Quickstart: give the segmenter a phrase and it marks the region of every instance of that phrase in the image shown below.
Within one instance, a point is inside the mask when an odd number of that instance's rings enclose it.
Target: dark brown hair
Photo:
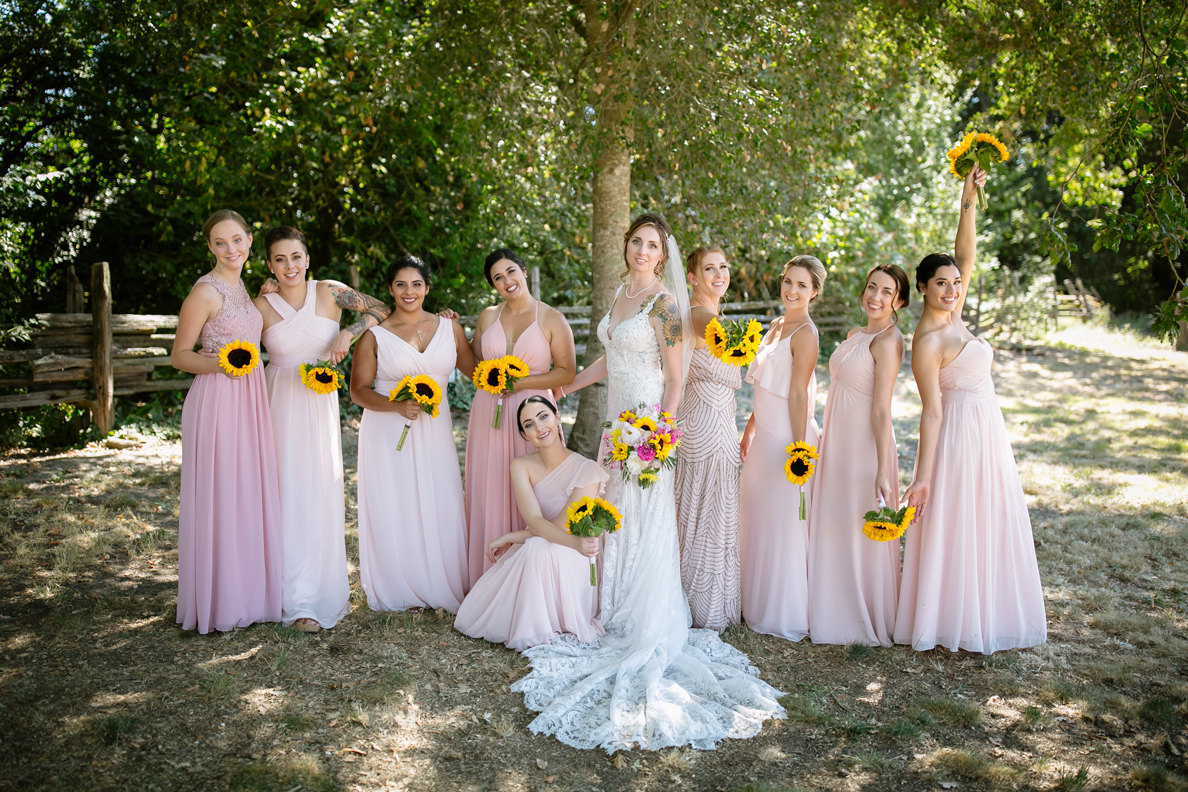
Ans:
[[[307,248],[304,235],[298,230],[289,226],[277,226],[269,229],[265,234],[264,240],[266,257],[270,257],[271,253],[271,247],[275,244],[282,241],[290,240],[299,242],[308,255],[308,248]]]
[[[907,274],[902,268],[894,264],[882,264],[874,266],[867,274],[863,287],[869,282],[872,275],[876,272],[881,272],[891,277],[896,285],[896,293],[892,299],[902,301],[903,305],[898,307],[907,307],[910,302],[910,288]],[[898,321],[897,307],[893,306],[893,317]]]
[[[554,415],[558,415],[558,409],[553,403],[543,396],[538,394],[534,394],[523,401],[519,406],[517,410],[516,421],[516,425],[520,435],[524,437],[524,431],[521,422],[522,413],[527,405],[531,403],[537,403],[544,404]]]
[[[918,291],[923,292],[923,288],[936,274],[939,268],[946,266],[958,267],[956,260],[952,255],[944,253],[933,253],[924,257],[916,268],[916,283]]]

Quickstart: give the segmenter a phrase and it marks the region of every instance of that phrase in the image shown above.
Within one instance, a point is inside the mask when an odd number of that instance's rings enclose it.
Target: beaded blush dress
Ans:
[[[280,512],[272,427],[264,372],[260,366],[235,380],[222,373],[197,374],[184,402],[182,418],[182,463],[179,512],[177,621],[185,629],[224,631],[258,622],[281,621],[281,578]],[[233,340],[247,341],[259,346],[262,320],[242,284],[229,285],[207,274],[198,281],[211,284],[223,297],[223,304],[216,316],[204,325],[199,336],[205,350],[216,351]]]

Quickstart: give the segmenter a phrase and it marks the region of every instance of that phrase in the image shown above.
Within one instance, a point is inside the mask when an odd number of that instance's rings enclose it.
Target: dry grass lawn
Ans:
[[[787,692],[788,720],[770,723],[756,740],[725,743],[717,751],[580,752],[526,731],[532,716],[507,686],[527,671],[519,654],[455,634],[447,613],[369,613],[353,570],[355,611],[333,630],[313,638],[272,624],[205,637],[174,626],[179,445],[151,438],[139,449],[90,448],[55,456],[13,455],[0,460],[0,786],[16,790],[615,790],[687,788],[708,790],[1091,789],[1188,790],[1186,723],[1188,698],[1188,355],[1163,351],[1136,335],[1079,326],[1035,347],[998,350],[997,383],[1029,500],[1048,608],[1050,640],[1038,649],[991,656],[795,644],[735,627],[724,638],[748,653],[768,681]],[[897,425],[906,473],[910,470],[918,405],[906,377],[897,397]],[[352,512],[347,549],[357,559]]]

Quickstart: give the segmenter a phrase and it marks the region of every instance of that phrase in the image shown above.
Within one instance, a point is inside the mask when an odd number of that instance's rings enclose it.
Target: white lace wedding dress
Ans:
[[[653,486],[644,491],[613,473],[606,494],[623,515],[622,529],[606,538],[602,562],[601,619],[607,634],[585,645],[568,635],[525,652],[533,670],[510,689],[524,693],[526,707],[540,713],[529,726],[534,733],[554,734],[561,742],[582,749],[601,747],[609,753],[638,746],[650,750],[687,744],[699,749],[712,749],[720,739],[755,737],[766,719],[785,715],[777,700],[781,693],[759,679],[746,655],[721,641],[714,631],[692,629],[688,604],[681,587],[673,471],[665,470]],[[605,316],[596,331],[606,348],[610,416],[643,403],[659,404],[664,393],[658,341],[648,318],[651,301],[637,315],[620,323],[611,338]]]

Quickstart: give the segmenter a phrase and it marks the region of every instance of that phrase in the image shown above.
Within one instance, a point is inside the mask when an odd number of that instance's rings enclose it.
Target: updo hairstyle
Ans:
[[[656,229],[660,234],[663,257],[656,266],[654,273],[657,278],[663,277],[668,259],[668,247],[667,242],[668,238],[673,236],[670,228],[664,218],[657,214],[645,213],[638,216],[632,223],[624,235],[623,257],[626,268],[620,279],[624,279],[630,275],[630,265],[627,261],[627,244],[634,234],[641,228],[645,226],[650,226]]]
[[[697,248],[690,252],[686,258],[685,267],[687,274],[696,274],[696,270],[700,265],[702,259],[707,255],[711,253],[717,253],[721,254],[725,257],[724,251],[720,247],[712,245],[705,245]]]
[[[485,260],[484,269],[484,274],[489,284],[493,286],[493,282],[491,274],[491,270],[495,264],[504,259],[509,260],[517,264],[522,271],[526,273],[526,265],[514,251],[508,248],[500,248],[488,255]]]
[[[819,259],[811,255],[803,254],[794,257],[786,263],[780,276],[781,280],[792,267],[801,267],[809,272],[812,285],[817,294],[810,300],[810,304],[820,298],[823,292],[823,288],[827,275],[827,271]]]
[[[251,230],[245,219],[239,213],[232,210],[223,209],[215,212],[206,220],[202,227],[204,236],[209,243],[210,235],[214,227],[223,221],[230,220],[238,224],[246,234],[251,235]]]
[[[525,437],[524,431],[521,422],[522,413],[527,405],[534,403],[544,404],[555,416],[559,415],[557,407],[553,403],[543,396],[538,394],[534,394],[523,401],[519,406],[517,410],[516,423],[517,428],[521,437]]]
[[[935,253],[925,256],[917,266],[916,271],[916,289],[922,293],[927,284],[936,274],[941,267],[948,266],[958,267],[956,260],[952,255],[944,253]]]
[[[406,268],[412,268],[417,270],[423,279],[427,288],[431,285],[431,271],[430,266],[416,256],[410,255],[403,255],[396,258],[389,266],[386,275],[386,283],[390,287],[399,271]]]

